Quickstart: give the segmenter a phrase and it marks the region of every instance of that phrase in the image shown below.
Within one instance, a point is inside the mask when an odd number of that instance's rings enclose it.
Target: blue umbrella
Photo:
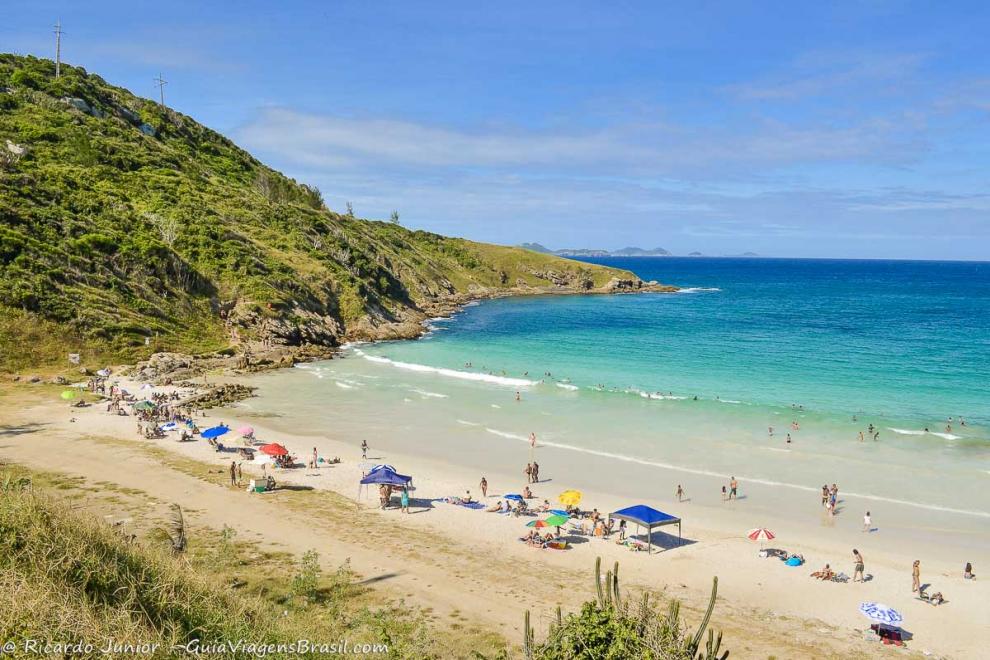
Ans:
[[[504,499],[508,500],[523,501],[524,499],[521,495],[517,494],[508,494],[504,496]]]
[[[229,432],[229,428],[225,426],[217,426],[204,430],[201,434],[202,437],[207,439],[214,438],[221,436]]]
[[[571,515],[568,511],[564,510],[556,509],[552,509],[548,512],[555,515],[556,515],[570,516]]]
[[[871,602],[862,602],[859,608],[862,613],[869,618],[880,623],[891,625],[899,623],[903,620],[903,616],[895,610],[883,604]]]

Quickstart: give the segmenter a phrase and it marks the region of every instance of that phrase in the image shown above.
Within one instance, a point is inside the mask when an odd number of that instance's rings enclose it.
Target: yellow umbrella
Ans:
[[[558,496],[558,502],[567,506],[576,506],[582,500],[582,492],[575,490],[566,490]]]

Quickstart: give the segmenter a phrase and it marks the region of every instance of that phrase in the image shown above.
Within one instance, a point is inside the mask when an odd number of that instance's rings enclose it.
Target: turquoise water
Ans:
[[[567,482],[638,498],[672,492],[679,482],[717,503],[718,488],[731,475],[766,491],[747,505],[776,512],[793,504],[815,512],[820,485],[836,482],[858,506],[903,508],[903,524],[949,525],[968,534],[975,520],[985,531],[990,502],[990,264],[736,259],[603,259],[649,278],[686,287],[682,293],[605,296],[549,296],[493,300],[471,305],[449,319],[431,321],[432,330],[423,340],[356,345],[339,359],[257,377],[260,406],[291,422],[292,430],[354,440],[367,436],[375,446],[488,470],[501,465],[514,474],[525,461],[530,432],[538,435],[540,463]]]
[[[478,370],[540,379],[545,372],[574,384],[710,399],[717,397],[745,404],[785,408],[797,402],[808,411],[850,419],[857,414],[942,432],[949,416],[977,425],[990,423],[990,263],[955,263],[666,258],[660,259],[610,259],[597,262],[633,270],[640,276],[690,288],[690,292],[675,295],[595,296],[496,300],[468,310],[452,322],[434,324],[439,330],[425,341],[391,345],[376,351],[398,360],[460,369],[469,361]]]

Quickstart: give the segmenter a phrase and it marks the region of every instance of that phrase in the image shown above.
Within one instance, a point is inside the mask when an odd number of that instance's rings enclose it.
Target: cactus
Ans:
[[[713,579],[713,586],[708,607],[704,617],[696,633],[687,648],[692,655],[699,650],[703,634],[709,623],[716,601],[718,580],[716,576]],[[712,640],[710,635],[709,642],[709,652],[712,652],[711,646]],[[717,653],[718,643],[714,649]],[[674,603],[672,603],[672,612],[674,608]],[[721,634],[718,641],[721,642]],[[704,657],[699,654],[699,658]]]
[[[614,603],[616,608],[620,608],[621,604],[619,586],[618,571],[619,565],[616,560],[612,574],[612,589],[614,593],[613,597]]]
[[[601,579],[601,557],[597,557],[595,565],[595,582],[597,591],[599,606],[604,607],[605,605],[605,599]]]
[[[524,619],[524,656],[529,660],[533,658],[534,635],[534,631],[530,624],[530,611],[526,609]]]
[[[562,611],[560,606],[558,605],[556,609],[556,623],[558,630],[562,625]]]

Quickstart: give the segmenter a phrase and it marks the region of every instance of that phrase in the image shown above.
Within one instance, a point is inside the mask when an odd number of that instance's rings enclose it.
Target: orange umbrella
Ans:
[[[276,443],[272,443],[263,446],[259,449],[263,453],[272,456],[284,456],[289,454],[288,449],[281,445]]]

